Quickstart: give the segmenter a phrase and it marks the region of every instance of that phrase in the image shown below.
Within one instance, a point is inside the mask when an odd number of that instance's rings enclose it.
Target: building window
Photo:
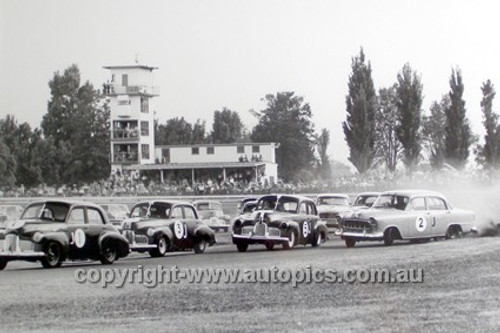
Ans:
[[[147,121],[141,121],[141,136],[149,136],[149,122]]]
[[[141,112],[144,113],[149,113],[149,99],[144,97],[141,97],[140,103],[141,105]]]
[[[163,158],[162,162],[165,163],[170,163],[170,149],[168,148],[162,148],[162,158]]]
[[[207,155],[213,155],[215,151],[214,147],[207,147]]]
[[[147,144],[141,144],[141,155],[143,160],[146,159],[150,159],[149,145]]]
[[[260,146],[252,146],[252,153],[260,153]]]
[[[199,147],[192,147],[192,155],[199,155]]]
[[[128,74],[122,74],[122,86],[126,86],[124,87],[128,86]]]
[[[240,154],[244,154],[245,152],[245,147],[243,146],[237,146],[237,153]]]

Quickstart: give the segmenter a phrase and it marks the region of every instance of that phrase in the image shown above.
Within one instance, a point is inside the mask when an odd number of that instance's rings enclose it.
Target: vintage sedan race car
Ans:
[[[194,205],[202,221],[206,223],[209,227],[215,231],[223,231],[227,232],[229,230],[229,226],[230,218],[228,214],[224,214],[222,206],[220,202],[211,200],[199,200],[193,202],[193,206]]]
[[[344,218],[339,235],[344,239],[347,247],[353,247],[357,241],[384,241],[384,245],[392,245],[395,240],[402,240],[419,241],[439,237],[452,238],[459,237],[463,234],[474,230],[475,215],[473,211],[454,209],[443,195],[437,192],[417,190],[407,190],[405,191],[396,191],[382,192],[370,209],[354,211],[350,216]]]
[[[8,261],[17,260],[40,261],[45,268],[59,267],[65,259],[76,260],[82,260],[86,259],[99,260],[104,264],[112,264],[116,259],[129,255],[129,247],[127,241],[108,220],[105,213],[100,206],[87,202],[59,200],[49,200],[31,203],[27,206],[19,219],[6,222],[4,228],[0,230],[0,269],[4,269]]]
[[[141,252],[148,252],[153,257],[160,257],[165,255],[168,251],[192,250],[196,253],[203,253],[207,246],[215,245],[215,232],[199,219],[198,213],[193,205],[187,202],[175,201],[156,200],[137,203],[131,210],[130,217],[122,222],[122,234],[126,237],[129,242],[131,250]]]
[[[325,223],[319,218],[316,206],[313,200],[306,197],[291,195],[267,195],[260,198],[254,211],[248,214],[244,214],[235,220],[232,227],[232,241],[237,247],[238,251],[245,252],[250,244],[264,244],[268,250],[272,250],[274,245],[281,244],[284,249],[289,249],[299,244],[305,245],[310,244],[314,247],[318,246],[326,240],[328,233]]]
[[[350,200],[349,196],[345,194],[340,194],[330,193],[328,194],[319,194],[316,198],[316,203],[320,218],[326,222],[326,226],[331,230],[335,230],[339,225],[341,221],[344,214],[351,210]]]

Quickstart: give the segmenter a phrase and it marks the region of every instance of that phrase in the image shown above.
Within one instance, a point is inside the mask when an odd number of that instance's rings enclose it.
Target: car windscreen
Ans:
[[[409,197],[395,194],[383,194],[385,195],[380,195],[373,205],[372,207],[375,208],[392,208],[400,210],[405,210],[407,205],[409,201]]]
[[[136,205],[132,208],[132,209],[130,213],[130,217],[144,217],[148,216],[149,210],[149,203],[141,203]]]
[[[129,213],[128,207],[126,205],[118,204],[109,204],[107,205],[102,205],[102,207],[106,212],[109,218],[114,219],[122,219],[122,220],[128,217]]]
[[[157,218],[168,218],[170,215],[170,210],[172,206],[172,204],[163,202],[154,202],[150,207],[150,217]]]
[[[298,209],[299,200],[298,199],[293,197],[281,196],[278,201],[277,205],[276,206],[276,211],[279,211],[293,213],[297,213]]]
[[[349,201],[348,198],[342,197],[320,197],[319,199],[318,197],[317,204],[320,205],[342,205],[346,206],[349,205]]]
[[[69,210],[69,205],[64,203],[50,202],[46,203],[40,203],[29,205],[22,214],[21,219],[40,219],[46,221],[61,222],[65,222],[67,214]]]
[[[377,198],[377,196],[363,195],[360,196],[359,195],[354,204],[354,206],[367,206],[369,207],[373,205]]]

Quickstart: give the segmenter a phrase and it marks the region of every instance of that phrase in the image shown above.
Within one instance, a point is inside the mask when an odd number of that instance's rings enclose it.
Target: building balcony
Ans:
[[[159,86],[134,85],[128,86],[123,86],[115,84],[109,84],[111,85],[106,85],[104,93],[106,95],[112,96],[115,95],[138,95],[151,96],[149,97],[155,96],[159,96]]]
[[[112,137],[113,141],[130,141],[135,142],[139,141],[139,132],[137,128],[134,128],[130,129],[116,129],[112,131]]]
[[[125,153],[121,152],[123,153],[116,153],[112,162],[112,163],[127,164],[138,164],[139,162],[138,156],[137,153]]]

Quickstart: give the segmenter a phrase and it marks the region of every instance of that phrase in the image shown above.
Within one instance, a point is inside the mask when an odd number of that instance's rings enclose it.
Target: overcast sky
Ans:
[[[265,105],[261,100],[266,94],[292,90],[311,105],[316,129],[327,128],[331,134],[331,156],[346,163],[348,151],[340,124],[345,120],[345,98],[352,57],[363,47],[371,66],[376,89],[392,85],[406,61],[421,75],[424,91],[424,111],[428,112],[429,105],[449,91],[449,80],[452,68],[461,68],[464,80],[467,114],[476,133],[482,134],[480,103],[482,83],[490,78],[495,85],[500,85],[499,1],[451,1],[366,0],[327,1],[313,0],[186,0],[136,1],[0,0],[0,118],[12,113],[18,120],[39,128],[50,97],[48,82],[56,71],[62,72],[74,62],[79,66],[83,80],[89,80],[97,88],[111,76],[102,66],[133,64],[137,56],[141,64],[159,67],[154,79],[162,91],[156,102],[157,117],[162,121],[183,115],[190,123],[199,118],[207,121],[207,130],[211,129],[213,111],[225,107],[238,112],[246,126],[251,129],[257,121],[247,110],[262,110]]]

